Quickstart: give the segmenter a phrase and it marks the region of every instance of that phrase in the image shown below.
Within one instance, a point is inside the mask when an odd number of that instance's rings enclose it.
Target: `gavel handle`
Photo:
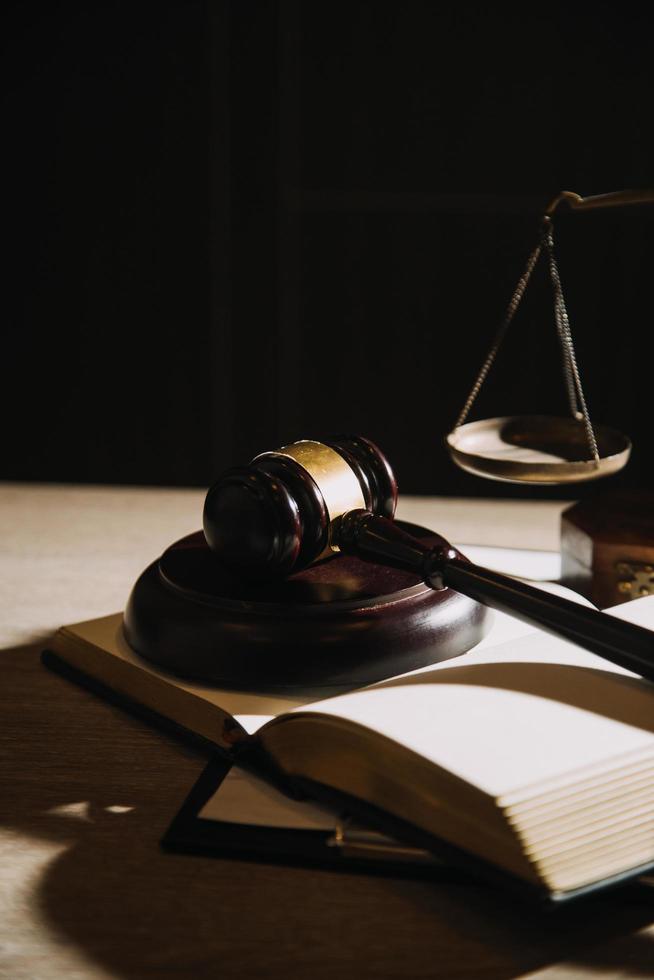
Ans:
[[[605,659],[654,681],[654,633],[637,625],[623,621],[565,598],[547,593],[510,577],[466,561],[444,538],[437,546],[428,546],[400,529],[394,522],[361,509],[344,514],[336,526],[332,541],[343,551],[364,558],[406,569],[419,574],[428,586],[438,590],[449,587],[487,605],[525,621],[581,646]]]

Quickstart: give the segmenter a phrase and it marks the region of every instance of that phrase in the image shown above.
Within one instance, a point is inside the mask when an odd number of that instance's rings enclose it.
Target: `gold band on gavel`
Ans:
[[[332,448],[316,441],[302,440],[276,450],[273,455],[280,455],[293,459],[307,472],[318,486],[326,505],[330,525],[343,514],[354,509],[366,509],[366,504],[360,484],[355,474],[346,461]],[[331,550],[339,550],[336,546],[330,545]]]

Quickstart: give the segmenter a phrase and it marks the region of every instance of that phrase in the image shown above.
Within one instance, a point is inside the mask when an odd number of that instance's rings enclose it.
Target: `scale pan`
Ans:
[[[496,481],[550,485],[580,482],[601,478],[617,472],[627,464],[631,450],[631,441],[616,430],[602,426],[593,426],[599,454],[599,462],[589,457],[589,446],[584,423],[571,417],[533,416],[511,416],[474,421],[459,426],[445,438],[451,458],[458,466],[475,475]]]

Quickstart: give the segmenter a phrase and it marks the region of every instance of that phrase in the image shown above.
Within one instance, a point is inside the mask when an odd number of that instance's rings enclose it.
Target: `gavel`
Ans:
[[[345,436],[323,441],[303,440],[256,456],[248,466],[230,468],[211,486],[205,501],[203,520],[206,542],[225,566],[248,578],[264,580],[288,575],[340,552],[352,554],[359,558],[415,572],[432,590],[451,588],[477,601],[542,628],[628,670],[654,681],[654,635],[648,630],[470,562],[462,556],[443,538],[428,546],[397,526],[393,520],[398,497],[397,482],[387,458],[373,442],[361,436]]]

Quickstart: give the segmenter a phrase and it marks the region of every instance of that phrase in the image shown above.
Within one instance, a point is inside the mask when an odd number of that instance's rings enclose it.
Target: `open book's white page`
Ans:
[[[654,685],[573,645],[539,631],[496,645],[481,645],[461,657],[411,675],[395,679],[312,706],[311,711],[338,716],[363,725],[403,745],[496,798],[508,797],[531,786],[541,787],[563,775],[616,764],[636,753],[654,754]],[[619,616],[654,628],[654,595],[619,606]]]

